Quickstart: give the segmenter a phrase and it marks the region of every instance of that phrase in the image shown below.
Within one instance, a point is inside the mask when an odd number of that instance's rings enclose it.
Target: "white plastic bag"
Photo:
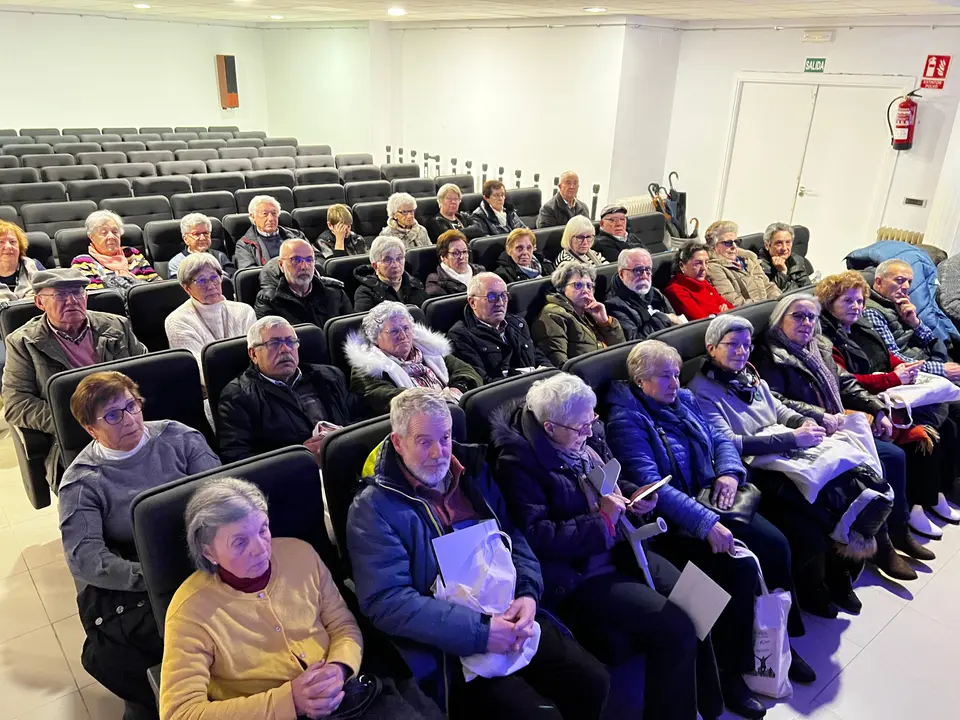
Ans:
[[[509,535],[496,529],[485,535],[460,569],[451,572],[447,567],[443,569],[445,584],[438,575],[433,593],[436,598],[492,615],[502,615],[514,600],[516,572],[512,559],[512,545]],[[465,680],[469,682],[477,676],[488,678],[507,676],[529,664],[538,649],[540,636],[539,624],[534,622],[533,635],[522,644],[519,651],[505,654],[495,653],[484,653],[461,657]]]
[[[757,564],[762,594],[756,598],[753,628],[754,670],[744,674],[744,680],[752,691],[776,699],[790,698],[794,691],[788,676],[792,660],[787,629],[788,617],[792,602],[790,593],[778,588],[770,593],[764,580],[759,561],[754,553],[741,541],[734,540],[735,548],[731,554],[736,558],[751,558]]]

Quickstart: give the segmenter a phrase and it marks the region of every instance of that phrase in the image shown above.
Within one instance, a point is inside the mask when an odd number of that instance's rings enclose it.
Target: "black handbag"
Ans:
[[[696,494],[696,500],[720,516],[721,523],[738,522],[747,524],[751,522],[759,507],[761,492],[756,486],[748,482],[738,488],[732,506],[727,509],[721,509],[712,502],[712,487],[705,487]],[[665,431],[661,428],[656,429],[667,453],[674,478],[686,486],[684,478],[676,462]]]
[[[344,697],[337,709],[329,717],[335,720],[353,720],[364,715],[381,693],[382,689],[382,682],[377,676],[370,674],[364,674],[357,677],[348,679],[343,688]]]

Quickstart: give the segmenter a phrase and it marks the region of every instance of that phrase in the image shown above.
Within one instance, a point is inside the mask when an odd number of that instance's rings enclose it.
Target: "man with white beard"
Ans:
[[[604,302],[608,313],[619,321],[627,341],[642,340],[655,332],[683,322],[675,313],[667,298],[657,289],[652,287],[652,276],[653,268],[651,254],[642,247],[622,250],[617,258],[618,272],[611,282]]]
[[[599,229],[594,239],[593,250],[602,255],[606,262],[617,262],[618,255],[625,249],[644,248],[651,252],[664,252],[669,250],[661,238],[655,242],[645,242],[639,235],[628,232],[627,212],[624,206],[616,204],[604,206],[600,212]]]
[[[372,453],[364,468],[364,486],[354,499],[348,515],[347,547],[361,610],[379,630],[390,635],[422,686],[452,718],[491,718],[560,720],[566,718],[599,719],[609,688],[609,676],[603,666],[537,610],[543,587],[539,564],[522,533],[511,524],[503,498],[485,460],[486,446],[454,443],[452,418],[448,404],[436,390],[412,387],[391,400],[390,411],[391,433]],[[504,543],[516,574],[514,598],[504,613],[491,615],[434,596],[440,568],[431,541],[492,518],[512,542],[494,536],[488,539],[490,545]],[[459,658],[479,654],[513,654],[535,633],[535,619],[540,631],[539,646],[529,664],[503,677],[477,677],[466,683]]]

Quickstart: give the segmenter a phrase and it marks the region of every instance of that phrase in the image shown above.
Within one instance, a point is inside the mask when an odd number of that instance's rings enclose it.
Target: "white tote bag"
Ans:
[[[819,446],[791,451],[785,454],[774,454],[747,458],[751,467],[756,467],[784,473],[794,482],[809,503],[813,503],[822,488],[845,471],[863,465],[871,467],[880,477],[884,476],[869,421],[863,412],[845,416],[841,429],[825,439]],[[774,425],[764,429],[761,434],[792,432],[790,428],[780,425]]]
[[[744,680],[751,691],[776,699],[790,698],[794,691],[788,676],[792,660],[787,629],[788,617],[792,602],[790,593],[778,588],[770,593],[764,580],[759,561],[753,552],[740,540],[734,540],[735,547],[731,555],[736,558],[750,558],[757,564],[762,594],[755,599],[753,634],[754,669],[744,675]]]
[[[434,594],[436,598],[492,615],[502,615],[514,600],[516,572],[512,559],[512,545],[509,535],[496,529],[486,534],[477,544],[459,570],[444,569],[445,584],[438,575],[434,588]],[[538,649],[540,636],[539,623],[534,623],[533,635],[526,640],[517,652],[504,654],[496,653],[484,653],[461,657],[464,675],[467,683],[478,676],[488,678],[507,676],[529,664]]]
[[[951,381],[943,377],[924,372],[920,372],[913,384],[896,386],[888,390],[883,394],[888,410],[901,409],[905,410],[908,419],[908,423],[902,423],[897,427],[909,427],[913,424],[912,409],[924,406],[960,401],[960,388]]]

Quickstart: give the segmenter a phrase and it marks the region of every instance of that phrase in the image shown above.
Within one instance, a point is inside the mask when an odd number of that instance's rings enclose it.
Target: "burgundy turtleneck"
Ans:
[[[219,578],[226,584],[233,589],[245,593],[253,593],[261,591],[266,587],[270,580],[272,568],[272,563],[268,568],[261,576],[253,578],[240,578],[230,573],[221,566],[217,565],[217,573]]]

